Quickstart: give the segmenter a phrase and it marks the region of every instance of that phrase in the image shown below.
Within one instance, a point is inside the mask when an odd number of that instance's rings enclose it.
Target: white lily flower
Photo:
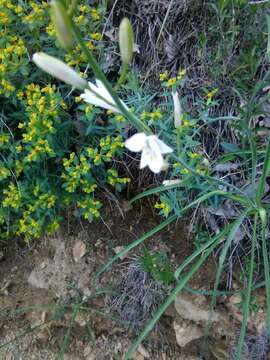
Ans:
[[[118,109],[113,99],[108,91],[102,82],[98,78],[96,81],[96,85],[90,82],[88,83],[89,89],[85,89],[84,93],[80,95],[81,98],[88,103],[105,109],[112,110],[113,112],[122,113]],[[122,102],[123,106],[128,110],[128,107]]]
[[[174,91],[172,93],[174,108],[174,124],[175,128],[181,127],[182,123],[181,117],[183,113],[179,97],[178,92]]]
[[[138,133],[126,140],[125,145],[127,149],[133,152],[142,152],[140,164],[140,169],[142,169],[149,165],[150,170],[155,173],[159,173],[165,167],[166,163],[163,158],[163,154],[168,154],[174,151],[162,141],[158,139],[158,137],[154,135],[147,136],[146,134],[142,133]]]
[[[60,60],[54,57],[41,52],[33,54],[33,60],[36,65],[44,71],[56,78],[76,88],[80,89],[84,89],[87,85],[87,81],[84,79],[73,69]]]

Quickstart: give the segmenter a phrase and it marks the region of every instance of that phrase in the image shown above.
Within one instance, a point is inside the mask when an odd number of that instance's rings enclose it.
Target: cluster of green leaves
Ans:
[[[145,250],[144,249],[143,255],[140,260],[143,267],[144,271],[149,272],[156,280],[161,282],[167,285],[175,281],[174,277],[172,269],[171,271],[170,261],[168,257],[165,252],[160,252],[150,253],[149,251]]]
[[[0,102],[1,106],[0,123],[0,238],[7,239],[13,235],[18,235],[28,240],[41,235],[44,231],[53,232],[58,228],[66,209],[73,208],[75,214],[89,220],[99,217],[102,204],[95,193],[103,187],[107,186],[117,191],[125,186],[129,179],[120,177],[116,168],[114,158],[121,158],[123,152],[122,123],[114,114],[104,114],[101,109],[94,108],[82,102],[79,96],[71,97],[67,86],[56,87],[57,81],[41,72],[31,61],[32,53],[41,50],[58,57],[63,57],[63,52],[58,43],[50,17],[49,3],[44,1],[30,1],[0,0]],[[100,56],[104,47],[100,31],[104,17],[105,7],[103,3],[89,5],[79,0],[74,15],[74,20],[85,38],[87,48]],[[87,61],[79,47],[75,45],[73,50],[64,56],[64,60],[80,72],[86,69]]]

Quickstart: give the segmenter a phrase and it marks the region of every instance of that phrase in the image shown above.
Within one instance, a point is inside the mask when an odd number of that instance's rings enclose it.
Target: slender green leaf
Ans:
[[[263,261],[265,277],[266,294],[267,306],[267,329],[269,335],[270,333],[270,273],[269,262],[269,258],[266,241],[267,218],[266,210],[262,209],[259,212],[262,228],[261,232],[262,240],[263,257]]]
[[[243,317],[240,334],[236,352],[236,359],[242,360],[241,359],[241,355],[246,333],[247,324],[249,313],[250,302],[251,298],[251,294],[253,278],[254,266],[255,250],[256,246],[257,230],[257,225],[258,215],[256,212],[254,219],[253,230],[252,243],[250,259],[250,265],[248,279],[247,287],[246,291],[244,304],[243,309]]]

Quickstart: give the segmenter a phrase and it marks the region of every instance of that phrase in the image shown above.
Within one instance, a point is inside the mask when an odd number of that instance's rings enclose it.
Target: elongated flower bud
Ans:
[[[87,81],[80,76],[77,72],[63,62],[51,56],[41,52],[39,53],[34,53],[33,60],[36,65],[44,71],[56,78],[74,87],[82,90],[88,87]]]
[[[71,24],[70,19],[64,6],[59,2],[61,1],[53,0],[51,2],[51,17],[56,33],[58,39],[62,47],[68,50],[72,49],[73,41],[73,37]]]
[[[119,40],[120,52],[123,64],[128,64],[131,62],[133,54],[134,42],[134,36],[132,26],[128,18],[124,18],[121,22],[120,24],[119,31]]]
[[[178,93],[175,91],[172,92],[172,93],[174,108],[174,123],[176,129],[182,125],[182,120],[181,118],[183,113],[179,97]]]

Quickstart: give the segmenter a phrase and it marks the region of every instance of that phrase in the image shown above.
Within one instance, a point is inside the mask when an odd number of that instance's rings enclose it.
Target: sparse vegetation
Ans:
[[[148,197],[155,212],[161,216],[160,224],[138,238],[109,259],[97,273],[98,278],[118,260],[156,233],[184,217],[192,219],[188,230],[193,238],[194,250],[175,266],[159,252],[146,253],[129,264],[116,287],[116,293],[108,298],[106,306],[131,328],[139,331],[138,337],[125,356],[129,358],[182,290],[212,256],[216,259],[215,280],[211,297],[211,312],[216,305],[219,292],[232,290],[235,279],[242,284],[242,319],[238,342],[232,346],[231,355],[234,359],[254,358],[253,353],[263,358],[267,348],[270,328],[269,205],[270,140],[269,101],[270,18],[268,1],[225,0],[168,0],[117,2],[112,7],[104,2],[96,6],[80,1],[55,0],[51,5],[46,2],[23,2],[16,4],[11,0],[1,0],[0,5],[1,18],[0,67],[1,79],[0,152],[0,237],[7,248],[12,236],[21,237],[29,242],[45,233],[55,233],[68,211],[85,220],[93,221],[102,215],[102,200],[113,197],[127,186],[134,197],[128,199],[132,205]],[[253,310],[252,293],[258,283],[265,288],[267,315],[264,334],[247,335],[249,317]],[[115,28],[120,25],[120,52]],[[58,82],[44,73],[48,72],[64,82]],[[53,6],[52,21],[49,21],[49,6]],[[53,58],[62,58],[66,64],[58,62]],[[211,331],[211,318],[206,332]],[[256,340],[250,342],[246,340],[250,336]],[[42,50],[32,58],[33,53]]]

